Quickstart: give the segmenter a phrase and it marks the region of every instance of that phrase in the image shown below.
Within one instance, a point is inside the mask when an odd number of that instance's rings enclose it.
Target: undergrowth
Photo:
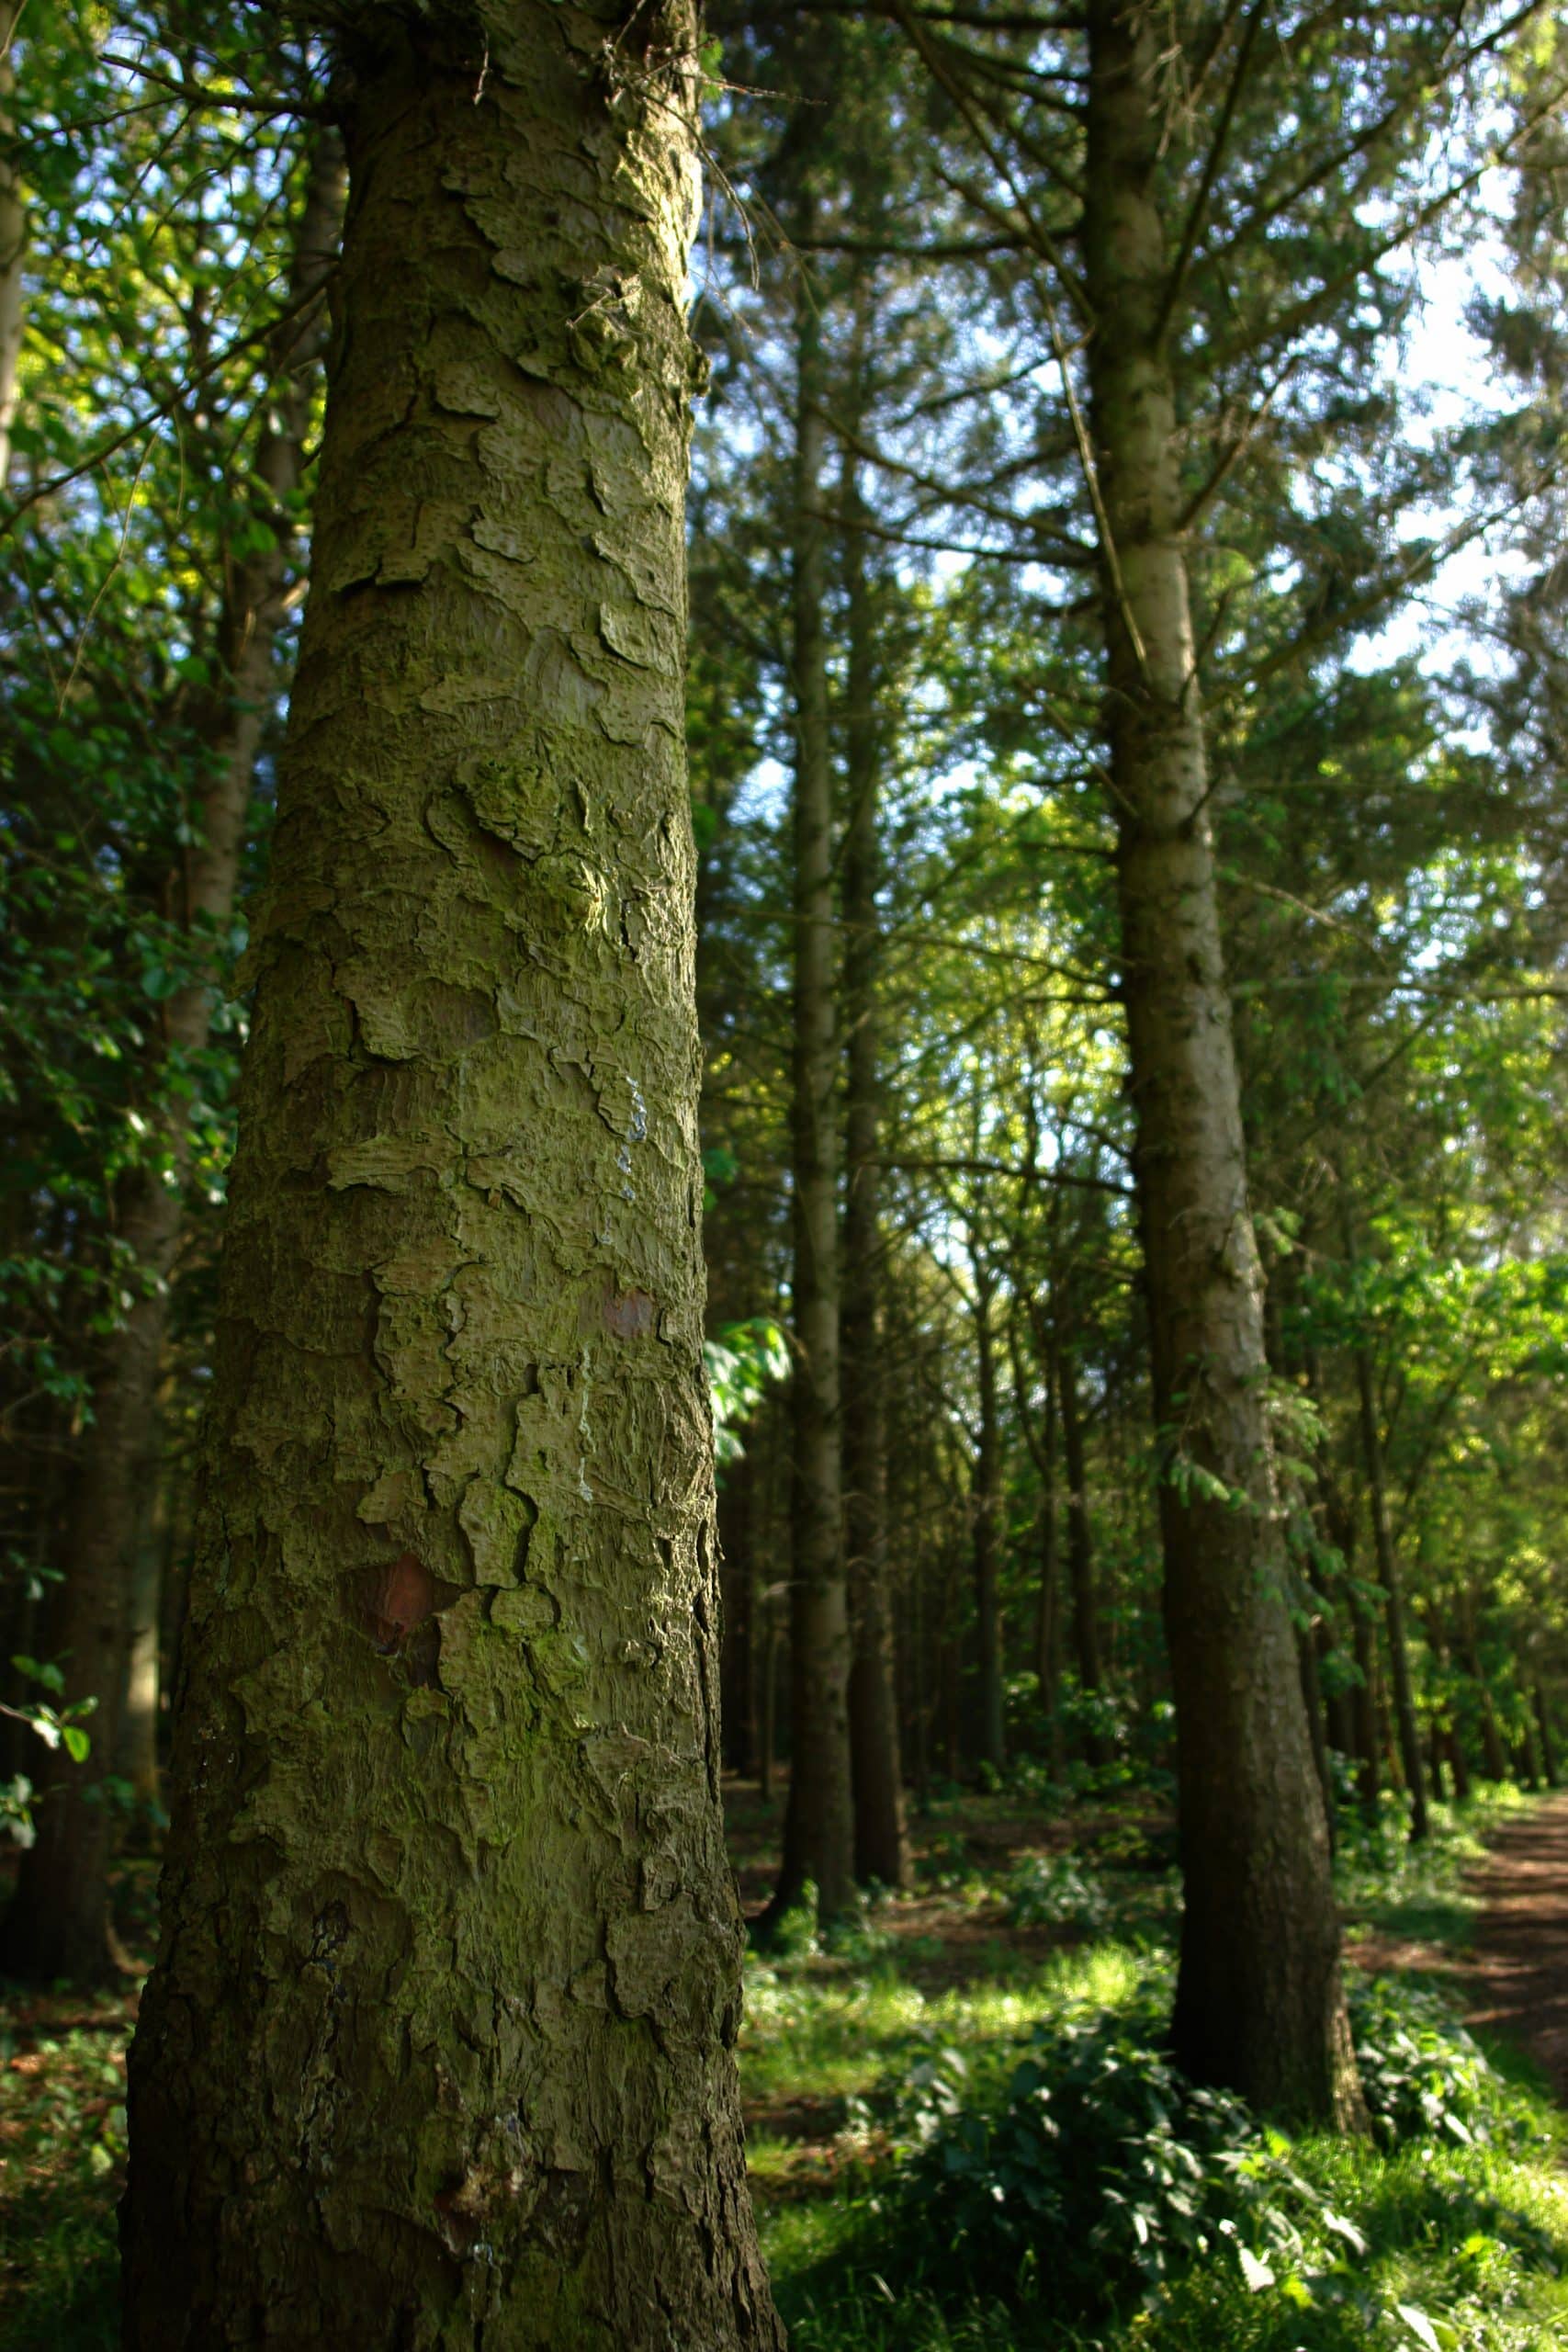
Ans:
[[[1568,2340],[1568,2194],[1560,2177],[1563,2122],[1519,2059],[1482,2051],[1439,1991],[1402,1979],[1352,1979],[1352,2023],[1373,2130],[1364,2143],[1280,2132],[1231,2098],[1185,2085],[1161,2046],[1170,1992],[1169,1955],[1146,1938],[1081,1943],[1023,1973],[925,1995],[880,1962],[814,1975],[808,1958],[752,1968],[741,2067],[750,2101],[762,2106],[790,2086],[831,2110],[830,2144],[812,2170],[782,2137],[752,2143],[769,2266],[796,2352],[1554,2352]],[[1338,1882],[1349,1915],[1369,1925],[1466,1939],[1475,1905],[1461,1881],[1495,1818],[1523,1801],[1507,1790],[1464,1809],[1439,1808],[1427,1847],[1411,1850],[1393,1808],[1342,1840]],[[1116,1875],[1070,1857],[1027,1857],[993,1888],[1016,1924],[1059,1923],[1067,1933],[1130,1917]]]

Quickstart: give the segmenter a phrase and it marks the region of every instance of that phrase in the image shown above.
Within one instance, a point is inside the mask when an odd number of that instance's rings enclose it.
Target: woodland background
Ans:
[[[936,2287],[900,2285],[873,2162],[1014,2165],[945,2055],[1091,2011],[1146,2056],[1168,1916],[1138,1891],[1168,1866],[1173,1764],[1160,1482],[1211,1477],[1152,1404],[1107,762],[1097,492],[1064,222],[1083,201],[1076,17],[980,6],[711,11],[694,328],[711,379],[697,406],[690,507],[692,820],[723,1554],[724,1740],[747,1887],[780,1934],[751,2003],[756,2064],[827,2105],[797,2136],[818,2154],[817,2207],[783,2192],[773,2255],[802,2278],[796,2341],[1003,2344],[983,2229]],[[1288,1515],[1292,1618],[1315,1760],[1351,1911],[1455,1905],[1466,1808],[1556,1781],[1568,1700],[1568,1295],[1562,1146],[1568,65],[1554,12],[1171,8],[1161,98],[1179,198],[1171,300],[1210,776],[1251,1207],[1267,1280],[1268,1406]],[[112,1987],[144,1951],[197,1476],[237,1058],[245,1035],[246,909],[265,873],[274,772],[307,572],[342,168],[322,51],[236,7],[0,5],[0,1788],[19,1891],[0,1932],[7,1973]],[[1271,2273],[1261,2289],[1168,2198],[1098,2267],[1130,2311],[1157,2289],[1135,2340],[1545,2343],[1540,2187],[1468,2154],[1445,2239],[1490,2245],[1493,2288],[1406,2277],[1335,2301],[1331,2165],[1292,2211],[1282,2156],[1213,2124],[1212,2177],[1266,2183],[1229,2236]],[[849,1686],[855,1870],[842,1883],[771,1827],[807,1716],[822,1622],[795,1615],[803,1526],[826,1544],[856,1661]],[[1450,2147],[1536,2094],[1458,2088],[1438,2011],[1398,2012]],[[900,1979],[897,1899],[949,1900]],[[968,1977],[949,1951],[976,1915],[1001,1941]],[[107,2157],[77,2110],[39,2144]],[[915,2108],[840,2061],[858,2037]],[[920,2295],[884,2339],[867,2265],[891,2301]]]

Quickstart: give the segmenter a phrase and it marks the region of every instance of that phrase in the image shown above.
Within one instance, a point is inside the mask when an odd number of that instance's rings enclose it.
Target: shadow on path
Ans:
[[[1477,1924],[1473,1950],[1461,1971],[1468,1996],[1467,2024],[1506,2034],[1527,2051],[1546,2075],[1557,2100],[1568,2105],[1568,1793],[1557,1795],[1500,1828],[1468,1883],[1485,1906]]]

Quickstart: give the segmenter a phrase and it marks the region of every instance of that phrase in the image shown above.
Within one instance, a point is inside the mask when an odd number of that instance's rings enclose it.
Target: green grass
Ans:
[[[1388,1937],[1465,1951],[1472,1942],[1482,1901],[1463,1884],[1463,1874],[1484,1857],[1486,1839],[1501,1823],[1529,1809],[1538,1800],[1511,1784],[1478,1783],[1466,1804],[1432,1804],[1428,1838],[1417,1847],[1409,1843],[1404,1801],[1393,1792],[1385,1792],[1379,1822],[1370,1828],[1353,1815],[1346,1815],[1335,1872],[1337,1891],[1348,1924],[1376,1930]]]
[[[976,2293],[934,2242],[910,2266],[907,2251],[892,2259],[897,2229],[886,2167],[872,2164],[833,2196],[769,2206],[763,2187],[763,2249],[795,2352],[1361,2352],[1382,2346],[1398,2352],[1556,2352],[1568,2339],[1568,2188],[1562,2176],[1563,2122],[1540,2093],[1515,2082],[1508,2102],[1525,2143],[1514,2149],[1420,2142],[1391,2153],[1328,2139],[1303,2138],[1289,2152],[1292,2170],[1361,2235],[1364,2252],[1348,2246],[1337,2232],[1303,2223],[1301,2256],[1292,2269],[1259,2289],[1249,2288],[1232,2245],[1216,2238],[1210,2254],[1145,2299],[1130,2280],[1105,2318],[1076,2324],[1055,2307],[1049,2272],[1028,2280],[1010,2302]],[[1110,1956],[1112,1988],[1125,1965],[1125,1955]],[[1100,1973],[1100,1954],[1080,1956],[1090,1978]],[[1058,1987],[1070,1999],[1083,1979]]]
[[[1034,2023],[1133,2007],[1148,1972],[1147,1944],[1086,1944],[1022,1973],[930,1995],[897,1974],[885,1956],[863,1969],[804,1961],[776,1968],[750,1962],[740,2071],[749,2108],[765,2126],[769,2108],[791,2099],[831,2102],[814,2174],[796,2143],[764,2129],[751,2148],[765,2255],[795,2352],[1557,2352],[1568,2343],[1568,2125],[1521,2052],[1489,2045],[1506,2127],[1494,2144],[1464,2145],[1446,2134],[1390,2148],[1308,2136],[1290,2146],[1287,2160],[1303,2185],[1299,2254],[1267,2283],[1248,2283],[1234,2242],[1216,2236],[1200,2257],[1152,2291],[1134,2276],[1111,2281],[1099,2314],[1071,2317],[1045,2267],[1010,2280],[943,2245],[926,2204],[903,2214],[897,2159],[879,2128],[921,2061],[949,2049],[962,2053],[977,2104],[1007,2077],[1021,2038]],[[1337,1877],[1350,1920],[1390,1936],[1461,1949],[1470,1941],[1480,1905],[1461,1883],[1496,1822],[1529,1801],[1510,1790],[1486,1791],[1467,1808],[1438,1807],[1428,1845],[1410,1850],[1396,1821],[1348,1843]],[[1314,2217],[1326,2210],[1349,2225],[1361,2245]]]

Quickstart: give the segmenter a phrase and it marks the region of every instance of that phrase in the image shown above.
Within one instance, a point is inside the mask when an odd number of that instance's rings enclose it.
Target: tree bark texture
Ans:
[[[803,272],[797,290],[792,678],[795,710],[792,1131],[794,1323],[790,1779],[780,1877],[769,1912],[775,1917],[796,1901],[807,1879],[817,1884],[820,1917],[829,1921],[850,1909],[854,1894],[854,1840],[848,1701],[851,1636],[841,1519],[840,1297],[837,1186],[839,1161],[838,1049],[835,1033],[833,786],[825,632],[826,527],[822,514],[827,432],[820,297]],[[801,209],[807,250],[813,208]]]
[[[117,1969],[107,1917],[110,1814],[96,1785],[116,1755],[155,1434],[158,1380],[174,1272],[184,1228],[191,1136],[178,1091],[168,1096],[152,1163],[128,1170],[116,1196],[118,1239],[135,1271],[136,1296],[94,1376],[92,1420],[77,1454],[66,1566],[54,1638],[65,1657],[70,1696],[96,1696],[89,1761],[62,1778],[39,1811],[38,1840],[25,1858],[0,1938],[0,1965],[31,1981],[109,1979]],[[295,371],[313,329],[300,304],[324,284],[337,249],[344,168],[336,134],[319,134],[297,227],[287,318],[273,345],[272,421],[258,447],[256,470],[271,502],[275,545],[263,554],[231,563],[217,648],[223,682],[209,727],[210,754],[176,906],[196,947],[210,956],[231,919],[263,725],[272,698],[274,659],[295,527],[289,499],[301,479],[311,396],[309,376]],[[213,983],[204,976],[168,998],[154,1053],[164,1072],[189,1064],[208,1046],[213,1011]]]
[[[1258,2105],[1348,2129],[1364,2123],[1343,1996],[1329,1855],[1288,1613],[1283,1529],[1267,1415],[1262,1280],[1249,1209],[1231,1013],[1223,965],[1205,752],[1180,519],[1179,434],[1164,310],[1172,258],[1156,181],[1164,127],[1156,14],[1116,0],[1090,0],[1084,264],[1093,329],[1088,340],[1108,662],[1105,715],[1116,822],[1122,965],[1156,1414],[1162,1435],[1166,1622],[1179,1723],[1179,1787],[1185,1901],[1173,2034],[1179,2062],[1196,2080],[1231,2086]]]
[[[864,533],[852,527],[861,509],[857,460],[848,454],[844,464],[848,638],[844,716],[846,810],[842,853],[845,1193],[841,1227],[842,1466],[846,1560],[852,1622],[852,1659],[848,1695],[854,1819],[854,1866],[857,1879],[903,1890],[911,1879],[900,1751],[893,1625],[888,1589],[886,1421],[879,1308],[884,1258],[880,1224],[881,1070],[877,990],[881,946],[878,912],[880,746],[875,697],[874,625]]]
[[[712,1429],[703,1370],[692,842],[682,752],[682,518],[690,361],[684,278],[694,203],[695,22],[682,6],[624,17],[486,0],[466,8],[344,8],[351,187],[309,606],[288,734],[242,1102],[159,1951],[131,2056],[130,2182],[123,2215],[130,2352],[229,2346],[428,2352],[663,2352],[783,2345],[760,2267],[744,2175],[734,2060],[740,1923],[721,1837]]]

